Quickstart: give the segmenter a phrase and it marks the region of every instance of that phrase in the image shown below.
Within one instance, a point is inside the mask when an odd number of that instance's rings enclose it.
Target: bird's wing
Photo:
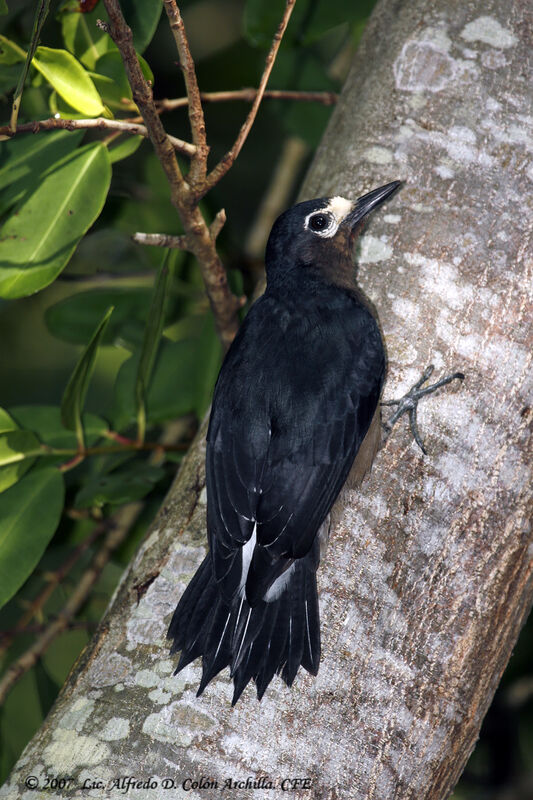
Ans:
[[[215,577],[228,599],[245,587],[249,603],[258,602],[294,561],[310,552],[320,526],[343,485],[379,402],[384,369],[381,339],[371,316],[351,340],[344,330],[342,340],[297,319],[298,331],[285,330],[281,340],[271,320],[268,329],[271,341],[258,345],[258,320],[251,319],[251,330],[244,329],[234,355],[227,360],[219,376],[208,437],[207,456],[208,530]]]

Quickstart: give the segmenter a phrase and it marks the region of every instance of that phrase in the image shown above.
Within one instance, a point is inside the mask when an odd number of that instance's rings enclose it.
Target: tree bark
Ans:
[[[182,781],[244,781],[249,777],[263,788],[235,787],[229,795],[257,800],[282,794],[282,779],[308,779],[310,788],[301,784],[289,795],[296,798],[438,800],[448,797],[473,748],[482,721],[532,602],[532,538],[528,522],[528,369],[531,359],[531,329],[527,315],[531,272],[532,141],[530,84],[527,67],[531,51],[531,4],[515,0],[381,0],[371,18],[342,95],[304,187],[303,196],[358,195],[397,178],[405,181],[402,190],[372,219],[360,250],[360,282],[378,310],[388,349],[387,397],[399,396],[431,361],[439,374],[461,368],[467,380],[427,399],[418,419],[429,454],[425,458],[411,441],[406,423],[392,434],[360,491],[343,493],[335,506],[329,550],[319,571],[323,651],[319,676],[299,675],[291,691],[276,679],[259,705],[250,686],[234,709],[230,707],[232,688],[226,671],[196,700],[201,669],[197,661],[174,678],[164,636],[174,605],[205,553],[204,439],[199,435],[146,541],[120,585],[99,630],[73,670],[53,710],[24,753],[0,796],[23,797],[25,776],[73,776],[71,787],[46,796],[92,796],[82,781],[100,781],[108,788],[93,790],[96,797],[120,795],[112,781],[126,775],[155,781],[156,787],[131,793],[136,797],[215,797],[219,794]],[[136,587],[158,575],[140,599]],[[175,792],[163,789],[164,778],[175,782]]]

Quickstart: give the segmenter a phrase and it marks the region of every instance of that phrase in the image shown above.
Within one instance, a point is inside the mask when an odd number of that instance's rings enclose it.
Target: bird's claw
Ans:
[[[381,406],[398,406],[395,412],[382,424],[386,432],[385,438],[387,438],[398,419],[405,414],[409,414],[409,421],[412,434],[416,442],[424,454],[427,454],[417,424],[417,413],[418,403],[421,398],[436,391],[441,387],[456,379],[464,380],[464,374],[460,372],[456,372],[439,380],[435,383],[422,388],[424,383],[428,380],[434,370],[434,365],[429,365],[424,371],[421,377],[404,396],[397,400],[382,401]]]

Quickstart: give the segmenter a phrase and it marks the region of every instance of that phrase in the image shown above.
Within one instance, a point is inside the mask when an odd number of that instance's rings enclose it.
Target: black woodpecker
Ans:
[[[320,658],[320,629],[316,573],[327,539],[327,516],[345,481],[359,482],[370,467],[380,442],[380,400],[385,372],[384,348],[378,325],[355,280],[352,246],[366,215],[388,198],[400,185],[397,180],[352,201],[339,197],[311,200],[295,205],[276,219],[266,249],[267,288],[263,296],[252,306],[225,358],[216,385],[207,438],[206,466],[208,554],[189,584],[174,613],[168,632],[172,653],[182,651],[176,672],[201,655],[203,670],[198,696],[217,673],[229,665],[234,683],[234,705],[251,678],[255,681],[259,700],[276,672],[291,687],[300,665],[316,676]]]

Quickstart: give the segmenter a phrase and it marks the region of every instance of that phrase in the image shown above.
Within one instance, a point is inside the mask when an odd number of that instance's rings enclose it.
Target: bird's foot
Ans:
[[[460,372],[456,372],[448,376],[441,379],[435,383],[423,388],[423,384],[427,381],[433,372],[435,366],[429,365],[425,370],[421,377],[404,396],[397,400],[382,401],[381,406],[397,406],[396,411],[383,424],[385,431],[385,440],[387,439],[394,425],[401,416],[408,413],[411,431],[416,442],[424,454],[427,453],[418,429],[417,420],[417,413],[418,403],[421,398],[436,391],[441,387],[456,379],[464,380],[464,374]]]

